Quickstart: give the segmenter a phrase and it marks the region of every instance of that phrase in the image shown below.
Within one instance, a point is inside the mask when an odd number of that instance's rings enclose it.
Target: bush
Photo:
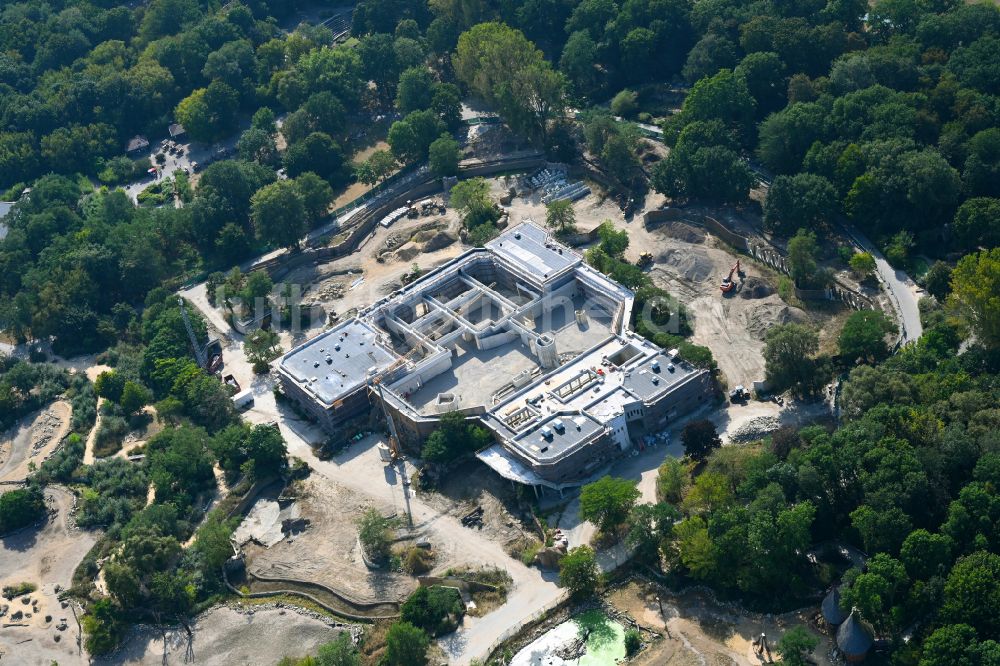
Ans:
[[[635,114],[638,108],[638,94],[634,91],[626,89],[617,93],[610,103],[610,107],[613,114],[624,118],[628,118]]]
[[[597,563],[596,554],[590,546],[583,545],[572,549],[568,553],[560,562],[559,582],[561,586],[568,588],[574,596],[586,596],[594,593],[600,588],[601,576]]]
[[[431,570],[434,557],[432,551],[412,545],[405,553],[402,559],[402,565],[404,570],[411,575],[419,575],[424,574]]]
[[[457,589],[443,586],[419,587],[401,606],[401,620],[421,629],[433,636],[439,636],[455,630],[464,615],[465,606]]]
[[[2,589],[2,596],[9,601],[17,597],[34,592],[37,588],[36,584],[29,582],[22,582],[14,585],[4,586]]]
[[[631,657],[641,649],[642,644],[642,640],[640,632],[634,628],[630,628],[625,632],[624,639],[624,644],[626,651],[626,655]]]

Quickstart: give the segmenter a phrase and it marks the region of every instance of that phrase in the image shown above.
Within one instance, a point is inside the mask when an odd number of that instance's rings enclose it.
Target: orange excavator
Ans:
[[[731,269],[727,277],[722,280],[720,287],[721,292],[725,295],[728,294],[733,293],[736,288],[736,283],[734,279],[734,275],[741,277],[743,276],[740,264],[740,260],[738,259]]]

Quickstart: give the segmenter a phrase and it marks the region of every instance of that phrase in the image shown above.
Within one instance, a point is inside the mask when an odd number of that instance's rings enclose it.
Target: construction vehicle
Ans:
[[[652,253],[646,252],[640,255],[637,265],[639,268],[643,268],[652,265],[654,260]]]
[[[738,385],[728,393],[732,403],[745,403],[751,398],[751,392],[742,385]]]
[[[734,279],[734,275],[741,279],[746,275],[741,269],[740,259],[738,259],[731,269],[727,277],[723,279],[720,285],[720,290],[724,295],[733,293],[737,287],[736,281]]]

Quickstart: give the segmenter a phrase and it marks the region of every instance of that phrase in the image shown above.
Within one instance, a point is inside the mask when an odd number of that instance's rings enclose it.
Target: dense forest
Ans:
[[[841,426],[777,432],[764,443],[720,449],[692,444],[688,462],[669,462],[659,473],[660,505],[635,507],[625,521],[640,559],[757,604],[792,604],[834,581],[801,555],[817,543],[844,541],[867,552],[868,567],[847,572],[844,598],[889,641],[894,664],[985,666],[1000,662],[1000,413],[1000,86],[1000,11],[993,5],[936,0],[622,0],[364,0],[356,6],[351,40],[338,46],[323,26],[286,26],[296,2],[155,0],[132,7],[109,1],[6,2],[0,10],[0,183],[15,204],[0,244],[0,325],[13,340],[50,340],[61,355],[98,351],[113,368],[95,384],[41,365],[5,360],[0,368],[0,425],[6,426],[62,394],[73,400],[74,433],[24,490],[0,496],[0,530],[28,524],[43,510],[42,489],[47,482],[72,483],[81,490],[80,525],[103,528],[105,536],[79,570],[77,594],[88,601],[88,650],[108,651],[120,640],[125,620],[185,616],[219,597],[231,523],[202,509],[216,462],[235,484],[286,471],[284,444],[274,429],[240,425],[224,388],[194,364],[173,290],[189,278],[222,271],[266,248],[295,247],[306,230],[326,218],[333,195],[353,179],[375,185],[402,166],[427,161],[442,175],[456,172],[461,99],[470,94],[495,109],[511,129],[560,161],[588,160],[626,192],[654,189],[676,201],[707,201],[753,209],[769,179],[760,211],[764,225],[780,239],[832,233],[846,219],[871,236],[896,266],[914,268],[918,254],[938,261],[925,273],[924,337],[898,353],[856,353],[843,389]],[[176,120],[200,143],[239,136],[235,157],[206,167],[180,207],[137,205],[119,188],[143,172],[123,151],[136,133],[157,141]],[[95,391],[104,415],[127,423],[152,403],[166,428],[148,442],[141,465],[114,459],[83,467],[83,441],[96,415]],[[587,259],[627,283],[649,288],[609,228]],[[353,165],[358,129],[387,114],[389,149]],[[651,166],[640,158],[651,131],[631,121],[658,126],[670,155]],[[492,233],[491,206],[469,206],[477,241]],[[88,584],[99,558],[114,555],[105,570],[110,597],[98,597]],[[806,344],[795,383],[809,394],[815,349]],[[434,443],[443,452],[468,448],[446,431]],[[411,631],[427,647],[423,631],[407,623],[397,630],[401,646]]]

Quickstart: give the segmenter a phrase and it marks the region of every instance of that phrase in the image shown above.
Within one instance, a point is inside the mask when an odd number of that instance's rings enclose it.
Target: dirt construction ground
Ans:
[[[187,633],[183,628],[170,629],[164,634],[152,627],[136,628],[126,639],[123,648],[109,657],[98,659],[93,663],[99,666],[157,666],[193,663],[203,666],[271,666],[285,656],[301,657],[315,652],[319,646],[335,639],[340,630],[330,626],[324,621],[290,609],[237,609],[221,606],[212,609],[199,616],[192,626],[193,639],[189,645]]]
[[[300,518],[310,522],[304,531],[287,537],[267,548],[252,542],[245,545],[249,572],[271,577],[285,577],[324,584],[359,602],[400,601],[416,588],[416,580],[403,574],[380,570],[369,570],[362,560],[354,519],[373,505],[385,513],[392,513],[391,505],[373,504],[372,499],[314,475],[302,483],[296,504]]]
[[[8,612],[1,622],[28,625],[0,628],[0,664],[48,664],[55,661],[62,665],[87,663],[77,647],[79,632],[72,607],[62,607],[55,591],[56,587],[66,588],[71,584],[73,571],[96,541],[96,534],[77,529],[69,515],[74,505],[74,496],[67,489],[51,485],[45,492],[50,512],[49,520],[40,528],[25,528],[0,539],[0,586],[29,582],[37,585],[39,590],[23,597],[37,603],[22,604],[22,597],[9,601],[0,598],[0,608],[9,604]],[[20,610],[25,614],[25,619],[13,620],[9,616]],[[58,629],[64,618],[66,622],[63,630]]]
[[[0,437],[0,482],[23,481],[29,474],[29,467],[31,463],[39,465],[54,452],[69,430],[71,411],[70,403],[58,401],[27,419],[18,427]]]
[[[631,244],[625,256],[635,262],[641,253],[650,252],[655,260],[649,272],[654,284],[667,290],[685,306],[692,320],[693,334],[690,341],[710,348],[728,386],[742,384],[748,387],[755,381],[764,379],[764,361],[762,356],[765,334],[773,326],[786,323],[805,323],[820,329],[820,347],[830,347],[841,326],[830,324],[830,319],[841,319],[850,313],[845,307],[823,303],[823,309],[805,310],[785,302],[777,293],[780,275],[768,267],[736,254],[730,247],[697,225],[682,221],[669,222],[647,230],[638,218],[627,225],[619,225],[628,230]],[[719,287],[722,279],[727,276],[739,257],[745,277],[735,294],[723,296]]]
[[[631,582],[610,595],[609,601],[617,608],[628,613],[641,625],[665,635],[642,651],[633,663],[637,666],[760,666],[764,661],[755,654],[752,644],[763,632],[767,636],[775,662],[779,656],[772,650],[783,633],[796,626],[803,625],[821,640],[811,656],[812,662],[818,666],[829,666],[834,663],[829,656],[832,646],[831,640],[808,625],[807,618],[795,612],[778,615],[756,615],[717,601],[707,592],[700,589],[687,590],[677,593],[643,582]],[[658,595],[663,604],[663,617],[659,613]]]

